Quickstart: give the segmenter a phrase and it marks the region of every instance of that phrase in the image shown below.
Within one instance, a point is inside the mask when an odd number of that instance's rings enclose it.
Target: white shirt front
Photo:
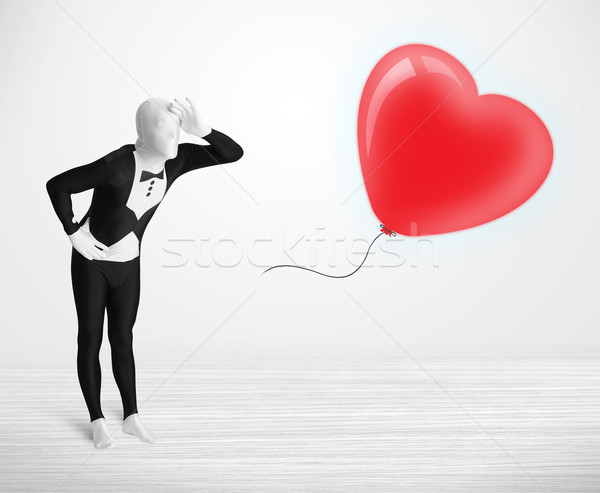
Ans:
[[[134,151],[135,161],[135,173],[132,188],[130,192],[126,206],[134,212],[138,220],[148,210],[159,203],[162,199],[166,191],[166,169],[163,167],[163,179],[153,178],[143,181],[139,181],[144,170],[156,173],[145,168],[136,150]]]

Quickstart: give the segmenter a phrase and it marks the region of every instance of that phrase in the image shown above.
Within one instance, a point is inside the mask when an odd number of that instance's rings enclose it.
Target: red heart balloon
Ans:
[[[364,181],[373,211],[380,221],[389,229],[408,236],[439,234],[466,229],[494,220],[519,207],[537,191],[549,173],[553,157],[552,139],[544,124],[534,112],[514,99],[495,94],[479,96],[475,82],[466,68],[450,54],[431,46],[415,44],[400,47],[388,53],[374,67],[364,87],[358,113],[358,149]]]

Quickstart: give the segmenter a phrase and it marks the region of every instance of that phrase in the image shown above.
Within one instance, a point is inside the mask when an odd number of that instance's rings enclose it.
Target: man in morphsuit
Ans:
[[[72,245],[71,262],[71,277],[78,321],[78,342],[77,363],[78,378],[90,417],[94,447],[107,448],[114,444],[101,409],[100,400],[101,373],[99,355],[103,334],[104,314],[106,309],[113,374],[120,392],[123,406],[123,432],[137,436],[142,442],[155,443],[156,439],[143,425],[137,409],[133,347],[133,329],[140,297],[140,258],[141,242],[146,226],[174,181],[187,172],[209,166],[237,161],[243,156],[243,149],[228,136],[207,126],[200,118],[197,105],[188,98],[171,102],[161,98],[151,98],[141,103],[136,113],[137,140],[135,144],[126,144],[95,161],[66,171],[51,178],[46,185],[53,207]],[[79,223],[75,220],[72,208],[71,194],[81,192],[94,188],[90,208]],[[204,139],[211,145],[179,144],[180,127],[187,133]]]

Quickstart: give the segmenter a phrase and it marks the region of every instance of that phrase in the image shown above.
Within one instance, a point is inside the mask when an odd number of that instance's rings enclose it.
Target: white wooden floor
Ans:
[[[20,369],[0,370],[0,491],[99,492],[253,491],[262,492],[312,491],[319,492],[505,491],[510,492],[559,491],[600,492],[600,362],[592,359],[420,359],[430,376],[408,358],[343,362],[334,360],[288,361],[208,361],[196,355],[161,386],[179,363],[154,368],[138,363],[138,404],[143,421],[163,442],[149,446],[120,431],[121,408],[119,395],[109,366],[103,365],[103,410],[117,443],[114,448],[99,452],[92,447],[89,423],[74,368],[47,371]]]

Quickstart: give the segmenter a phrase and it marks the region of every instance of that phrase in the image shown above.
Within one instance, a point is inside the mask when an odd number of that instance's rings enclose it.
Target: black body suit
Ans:
[[[227,135],[214,129],[204,138],[211,146],[186,143],[179,144],[177,156],[165,162],[163,173],[148,177],[149,173],[139,169],[134,155],[135,145],[127,144],[91,163],[68,170],[48,180],[46,187],[55,211],[67,234],[72,235],[87,220],[86,226],[95,238],[109,247],[130,237],[139,246],[148,223],[173,182],[187,172],[209,166],[237,161],[243,154],[242,148]],[[140,295],[140,265],[139,250],[134,250],[134,258],[125,257],[122,261],[88,259],[72,247],[71,268],[72,284],[78,320],[78,347],[77,362],[78,376],[91,421],[103,417],[100,402],[101,373],[99,355],[102,340],[105,308],[108,316],[108,334],[110,342],[113,372],[123,401],[124,418],[137,411],[135,380],[135,368],[132,344],[134,323],[136,318]],[[70,195],[94,188],[90,207],[79,224],[74,220]],[[135,202],[131,197],[141,187],[148,187],[137,201],[136,212],[126,205]],[[138,205],[145,195],[154,203],[150,208]],[[153,186],[161,191],[159,196],[151,196]],[[153,184],[159,180],[165,180],[160,188]]]

